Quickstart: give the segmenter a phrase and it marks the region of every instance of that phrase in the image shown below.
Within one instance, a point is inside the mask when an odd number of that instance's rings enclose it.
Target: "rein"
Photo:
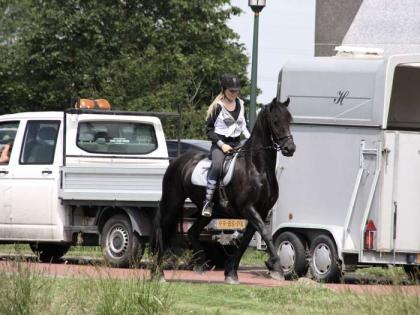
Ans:
[[[292,135],[289,135],[282,137],[279,139],[280,143],[274,141],[273,137],[271,136],[272,145],[267,146],[263,146],[255,149],[246,149],[248,150],[243,149],[243,146],[238,147],[233,149],[232,151],[225,154],[226,155],[232,155],[238,153],[238,154],[250,152],[256,152],[266,150],[270,150],[281,151],[282,146],[289,140],[290,140],[294,139]]]
[[[242,153],[251,152],[256,152],[266,150],[270,150],[281,151],[286,142],[290,140],[293,140],[293,136],[290,134],[287,135],[275,140],[275,134],[273,131],[271,124],[267,122],[268,128],[269,133],[271,141],[272,144],[268,146],[263,146],[255,149],[251,148],[245,150],[242,146],[235,148],[230,152],[225,155],[232,155],[236,153],[240,154]],[[264,108],[263,111],[266,111],[266,108]],[[260,113],[261,116],[264,113]]]

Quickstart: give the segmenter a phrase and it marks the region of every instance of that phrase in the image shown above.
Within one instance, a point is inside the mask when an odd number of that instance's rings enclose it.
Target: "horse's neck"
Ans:
[[[265,128],[255,128],[252,132],[251,136],[243,148],[250,153],[248,157],[252,162],[260,173],[263,172],[267,172],[267,176],[274,175],[276,162],[276,151],[272,149],[268,149],[268,147],[272,146],[272,142],[270,133],[265,126]]]

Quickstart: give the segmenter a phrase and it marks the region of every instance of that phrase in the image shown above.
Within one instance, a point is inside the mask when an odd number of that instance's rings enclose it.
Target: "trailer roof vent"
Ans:
[[[341,57],[363,58],[382,58],[384,50],[380,48],[357,47],[354,46],[337,46],[336,48],[335,46],[336,56]]]

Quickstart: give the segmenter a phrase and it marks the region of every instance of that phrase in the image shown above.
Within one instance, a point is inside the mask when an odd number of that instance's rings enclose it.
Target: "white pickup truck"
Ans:
[[[72,245],[100,245],[108,262],[115,266],[127,266],[132,259],[140,260],[152,228],[152,217],[161,197],[161,184],[163,175],[169,163],[168,153],[164,134],[159,117],[143,113],[71,109],[64,112],[37,112],[13,114],[0,116],[0,146],[14,141],[8,164],[0,164],[0,243],[28,243],[42,261],[51,261],[64,255]],[[191,219],[185,218],[182,225],[185,232],[191,224]],[[209,224],[210,229],[218,222]]]

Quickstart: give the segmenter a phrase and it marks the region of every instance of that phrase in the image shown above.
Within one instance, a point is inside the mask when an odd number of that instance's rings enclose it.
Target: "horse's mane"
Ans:
[[[255,131],[255,129],[263,131],[265,130],[267,126],[267,122],[269,118],[268,111],[269,111],[269,107],[276,101],[276,99],[272,99],[274,100],[270,103],[262,106],[260,111],[255,122],[254,129]]]

